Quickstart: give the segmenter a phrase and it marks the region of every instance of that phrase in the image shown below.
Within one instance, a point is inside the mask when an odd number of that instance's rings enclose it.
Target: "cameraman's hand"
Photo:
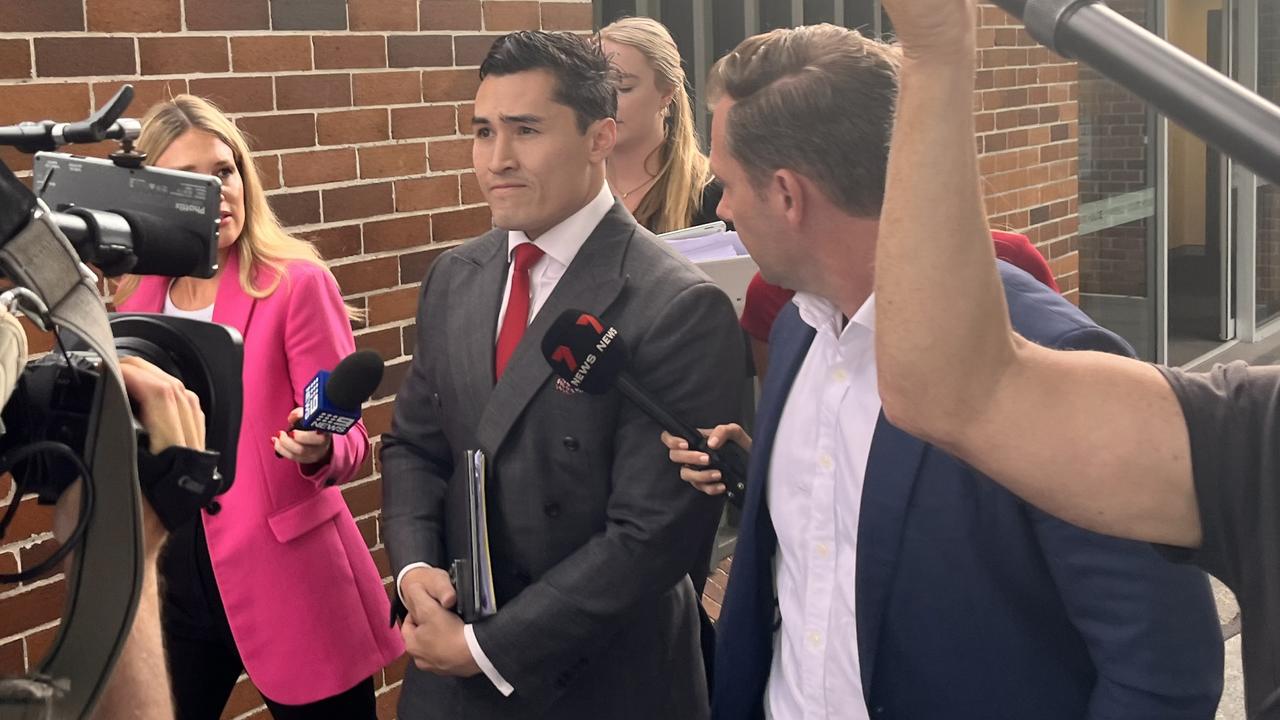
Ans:
[[[150,437],[150,453],[157,454],[172,446],[188,447],[197,450],[205,450],[205,417],[196,394],[184,387],[180,381],[147,361],[132,356],[120,357],[120,367],[128,395],[139,407],[139,418]]]
[[[283,458],[294,461],[302,465],[317,465],[328,461],[332,450],[332,437],[328,433],[303,430],[293,430],[291,431],[279,431],[272,439],[276,453]],[[287,423],[290,428],[302,418],[302,408],[296,408],[287,416]]]
[[[149,435],[151,454],[157,454],[172,446],[181,446],[205,450],[205,419],[197,397],[177,380],[150,363],[136,357],[121,357],[120,367],[127,394],[139,407],[139,418]],[[79,513],[82,480],[78,480],[59,497],[54,514],[54,535],[60,541],[65,541],[75,527]],[[165,528],[144,498],[142,513],[145,548],[149,557],[155,557],[166,535]]]

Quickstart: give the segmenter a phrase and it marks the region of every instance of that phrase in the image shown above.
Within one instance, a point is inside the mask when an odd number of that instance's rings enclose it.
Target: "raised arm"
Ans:
[[[1185,546],[1199,545],[1201,532],[1192,483],[1188,434],[1180,407],[1170,387],[1156,369],[1140,362],[1099,353],[1051,351],[1023,340],[1012,331],[992,251],[980,187],[972,112],[975,60],[974,6],[970,0],[885,0],[904,50],[899,106],[894,131],[876,262],[877,352],[880,388],[885,411],[895,424],[954,453],[1032,503],[1068,521],[1103,533]],[[1005,428],[1017,428],[1022,442],[1015,444],[989,442]]]

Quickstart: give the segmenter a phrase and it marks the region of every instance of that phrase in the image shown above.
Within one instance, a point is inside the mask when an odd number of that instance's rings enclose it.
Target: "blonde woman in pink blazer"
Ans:
[[[336,282],[311,244],[287,235],[270,209],[243,136],[215,106],[199,98],[183,94],[150,110],[138,145],[155,166],[219,175],[223,182],[219,233],[220,271],[214,279],[127,277],[115,291],[121,311],[157,312],[209,320],[236,328],[244,337],[244,405],[234,486],[220,499],[221,509],[173,535],[162,559],[165,639],[179,720],[217,720],[243,668],[263,695],[274,718],[375,720],[373,675],[404,652],[400,634],[388,624],[389,603],[378,572],[338,488],[356,474],[369,449],[363,422],[344,435],[285,431],[299,414],[304,388],[318,370],[331,369],[354,348],[349,309],[343,303]]]

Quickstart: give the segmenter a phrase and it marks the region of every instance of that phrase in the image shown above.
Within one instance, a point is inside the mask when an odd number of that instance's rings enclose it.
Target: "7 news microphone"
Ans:
[[[361,418],[361,406],[373,393],[381,381],[384,370],[384,361],[375,351],[363,350],[348,355],[331,371],[320,370],[305,388],[302,416],[292,425],[292,430],[310,430],[345,435]]]
[[[691,448],[706,454],[710,458],[709,467],[720,471],[729,501],[740,508],[745,497],[748,457],[747,451],[735,443],[728,443],[715,450],[707,446],[706,437],[693,426],[679,418],[634,379],[625,369],[628,362],[628,353],[616,328],[606,326],[593,314],[571,309],[563,312],[544,335],[541,348],[553,371],[572,387],[590,394],[603,394],[613,387],[668,432],[685,440]]]

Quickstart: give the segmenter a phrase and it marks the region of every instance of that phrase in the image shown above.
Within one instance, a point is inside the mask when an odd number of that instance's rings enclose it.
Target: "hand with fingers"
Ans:
[[[708,495],[720,495],[726,491],[721,471],[713,469],[706,469],[711,460],[708,454],[697,449],[690,449],[689,444],[686,440],[664,431],[661,435],[661,441],[668,448],[670,461],[681,466],[680,476],[682,480],[688,482],[695,488]],[[751,438],[741,426],[735,423],[717,425],[711,429],[699,429],[707,439],[707,446],[713,450],[719,449],[730,443],[735,443],[748,452],[752,443]]]
[[[184,447],[204,451],[206,423],[197,395],[185,387],[180,381],[149,362],[138,357],[124,356],[118,361],[127,394],[136,405],[138,418],[148,434],[150,454],[157,455],[171,447]],[[54,533],[61,541],[69,536],[77,521],[80,505],[81,481],[77,480],[57,501],[54,518]],[[144,502],[142,509],[145,552],[150,559],[156,556],[168,533],[149,503]]]
[[[884,0],[884,9],[892,21],[896,38],[908,60],[936,60],[950,61],[972,57],[974,50],[977,6],[974,0]]]
[[[143,359],[131,356],[120,357],[120,367],[127,394],[139,407],[139,420],[147,431],[150,439],[151,454],[158,454],[172,446],[187,447],[199,450],[205,450],[205,418],[197,395],[175,378]]]
[[[452,609],[456,602],[456,594],[447,572],[441,569],[423,567],[409,571],[401,581],[400,588],[408,614],[400,627],[407,651],[419,669],[439,675],[467,677],[481,673],[466,641],[463,621]]]
[[[330,434],[318,431],[300,430],[281,431],[270,438],[277,456],[305,465],[319,465],[327,461],[332,454],[332,438]],[[302,408],[296,408],[288,414],[287,423],[290,428],[302,418]]]

